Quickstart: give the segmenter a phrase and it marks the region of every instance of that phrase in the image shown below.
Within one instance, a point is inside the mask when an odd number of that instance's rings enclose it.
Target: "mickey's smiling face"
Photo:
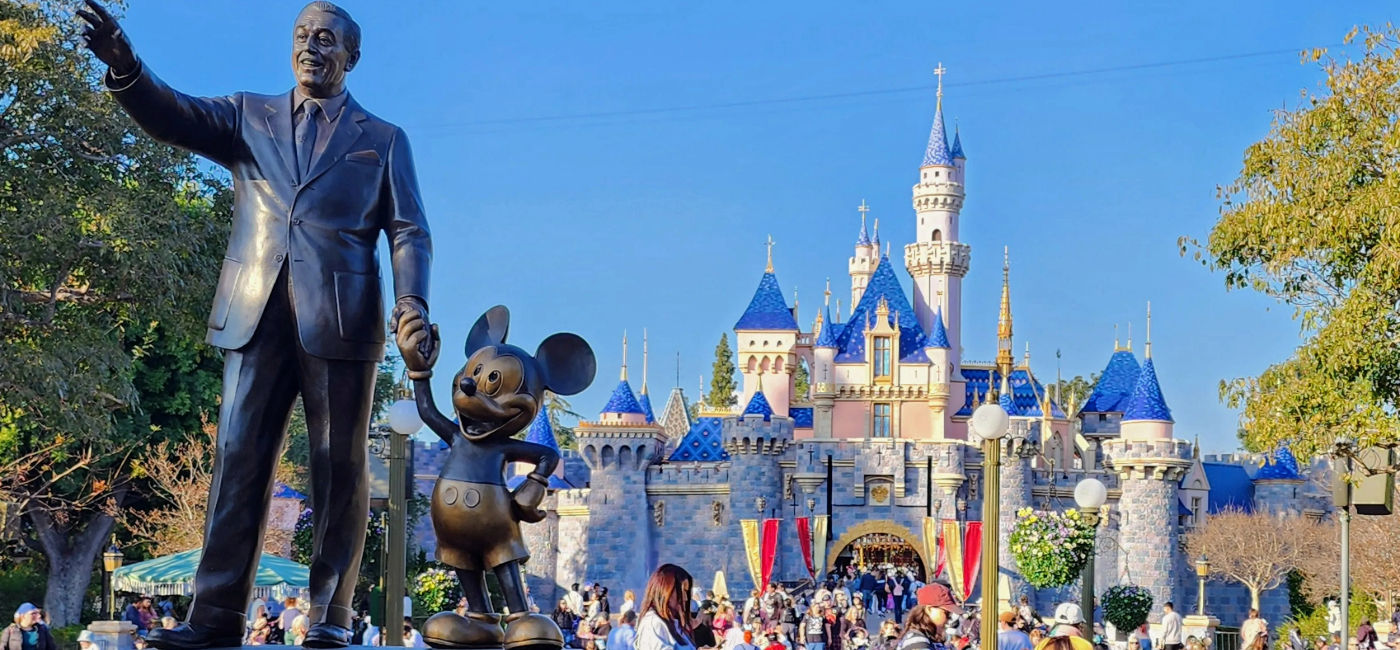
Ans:
[[[511,345],[487,345],[474,352],[456,378],[453,395],[453,404],[462,424],[462,431],[469,440],[478,441],[487,439],[498,433],[508,436],[525,429],[536,414],[543,389],[534,360],[525,352]]]

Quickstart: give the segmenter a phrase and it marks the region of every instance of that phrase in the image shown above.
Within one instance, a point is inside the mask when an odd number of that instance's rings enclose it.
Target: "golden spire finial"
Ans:
[[[1129,321],[1127,329],[1127,349],[1131,350],[1133,348],[1132,337],[1132,321]]]
[[[826,280],[824,294],[824,307],[828,307],[830,303],[831,290],[830,289],[830,281],[829,276]]]
[[[645,395],[648,394],[647,377],[648,379],[648,343],[647,328],[644,328],[643,349],[643,381],[641,390],[641,394]]]
[[[998,324],[998,345],[997,366],[1004,375],[1009,373],[1014,362],[1012,350],[1013,327],[1009,286],[1009,246],[1004,249],[1003,283],[1000,310]]]
[[[627,370],[628,344],[628,339],[626,330],[625,329],[622,344],[622,348],[621,379],[623,381],[627,381],[628,377]]]
[[[768,273],[773,273],[774,269],[773,264],[772,250],[775,243],[770,234],[767,238],[766,244],[767,250],[767,262],[765,272]]]
[[[1145,354],[1145,358],[1150,359],[1151,355],[1151,304],[1149,300],[1147,303],[1146,324]]]

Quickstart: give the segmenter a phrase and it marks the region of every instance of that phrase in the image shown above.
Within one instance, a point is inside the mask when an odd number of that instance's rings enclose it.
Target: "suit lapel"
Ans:
[[[341,117],[336,121],[336,125],[325,147],[313,161],[310,172],[303,182],[303,186],[311,183],[341,159],[363,132],[359,123],[368,117],[351,96],[347,97]]]
[[[294,185],[297,178],[297,165],[293,145],[294,131],[292,121],[292,90],[284,94],[273,98],[265,105],[267,113],[266,118],[268,130],[284,165],[285,172],[290,184]]]

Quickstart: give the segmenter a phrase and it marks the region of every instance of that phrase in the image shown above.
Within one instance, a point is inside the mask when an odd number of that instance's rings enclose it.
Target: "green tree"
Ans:
[[[158,441],[178,432],[210,406],[203,369],[217,365],[217,355],[199,344],[226,235],[231,196],[223,179],[210,174],[191,156],[156,143],[140,133],[100,87],[100,71],[80,45],[71,4],[48,0],[0,2],[0,192],[0,369],[0,466],[43,449],[48,461],[28,471],[0,476],[0,500],[20,504],[30,544],[46,556],[48,577],[44,605],[57,627],[77,622],[98,552],[114,528],[114,515],[141,491],[131,475],[131,463]]]
[[[800,402],[804,402],[808,400],[810,391],[810,375],[805,360],[799,359],[794,374],[794,401]]]
[[[706,401],[707,405],[713,408],[722,409],[733,407],[738,402],[734,395],[736,388],[734,377],[736,369],[733,358],[733,353],[728,341],[727,333],[723,333],[715,349],[715,358],[712,368],[712,374],[709,394]]]
[[[1081,405],[1086,401],[1096,387],[1100,377],[1100,373],[1092,373],[1087,380],[1080,374],[1071,379],[1060,379],[1049,386],[1051,392],[1050,397],[1056,400],[1066,414],[1073,416]]]
[[[580,414],[574,411],[570,401],[550,391],[546,393],[545,404],[548,409],[548,416],[556,439],[561,449],[573,450],[577,448],[576,439],[573,426],[565,423],[565,418],[569,418],[569,422],[576,422],[581,418]]]
[[[1287,442],[1301,459],[1328,449],[1338,437],[1356,439],[1362,447],[1400,438],[1400,310],[1400,192],[1396,172],[1400,151],[1400,55],[1396,28],[1388,25],[1383,29],[1355,28],[1346,41],[1360,39],[1363,47],[1353,58],[1337,59],[1320,48],[1304,54],[1305,63],[1318,63],[1326,73],[1325,91],[1304,94],[1297,108],[1276,111],[1269,135],[1246,149],[1240,176],[1219,191],[1222,200],[1221,215],[1204,245],[1183,237],[1182,254],[1192,252],[1207,268],[1222,272],[1228,289],[1254,289],[1293,307],[1304,341],[1290,357],[1266,369],[1261,375],[1221,382],[1221,395],[1228,406],[1241,408],[1246,448],[1264,452]]]

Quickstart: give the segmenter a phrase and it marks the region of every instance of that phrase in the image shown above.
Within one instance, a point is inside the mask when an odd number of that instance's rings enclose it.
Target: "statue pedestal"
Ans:
[[[1192,636],[1201,641],[1203,646],[1209,647],[1214,644],[1216,630],[1221,622],[1213,616],[1208,615],[1192,614],[1184,617],[1182,621],[1182,633],[1184,642]]]
[[[87,628],[93,635],[93,641],[97,646],[98,650],[135,650],[134,639],[137,626],[127,621],[94,621]]]

